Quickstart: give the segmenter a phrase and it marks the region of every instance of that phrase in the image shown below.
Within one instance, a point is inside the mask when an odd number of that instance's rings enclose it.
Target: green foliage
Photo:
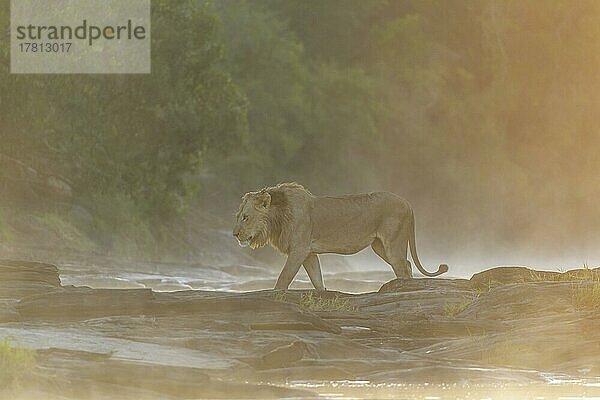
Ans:
[[[302,46],[273,13],[254,2],[238,1],[229,1],[221,4],[217,11],[222,20],[222,39],[225,43],[225,67],[248,99],[248,118],[249,134],[246,141],[226,161],[226,167],[231,169],[235,175],[242,174],[238,179],[257,185],[274,179],[278,169],[284,169],[303,144],[304,126],[309,105],[303,89],[309,76],[306,64],[302,62],[303,54]]]
[[[153,230],[150,222],[143,214],[132,198],[127,193],[115,193],[110,195],[87,197],[83,200],[85,204],[89,204],[97,215],[104,216],[94,220],[93,230],[95,235],[100,235],[102,244],[116,254],[131,256],[142,254],[156,257],[156,244],[159,239],[160,227]]]
[[[81,230],[76,227],[67,215],[57,212],[38,212],[24,217],[19,215],[21,223],[30,225],[40,232],[45,232],[56,239],[57,243],[61,243],[68,247],[75,248],[82,251],[88,251],[94,246],[89,239]]]
[[[377,97],[376,82],[365,70],[357,66],[314,60],[307,56],[304,42],[293,32],[281,16],[282,10],[293,3],[259,4],[241,0],[220,4],[216,11],[223,21],[222,37],[225,43],[226,67],[248,99],[248,118],[249,130],[248,141],[240,147],[240,151],[218,164],[232,171],[232,179],[249,186],[258,186],[284,180],[296,180],[312,183],[311,187],[317,190],[322,182],[324,187],[333,181],[347,186],[357,181],[346,174],[349,168],[356,170],[357,163],[364,167],[364,174],[372,173],[366,160],[379,145],[378,114],[381,110]]]
[[[407,85],[417,84],[436,85],[435,79],[444,71],[435,71],[432,67],[430,60],[431,52],[437,47],[428,36],[423,27],[423,17],[418,14],[407,14],[399,17],[380,27],[375,28],[373,34],[376,45],[375,54],[380,66],[384,65],[392,74],[393,78]]]
[[[10,75],[3,69],[0,87],[0,119],[3,150],[35,167],[65,176],[71,180],[77,195],[102,197],[125,196],[132,201],[143,215],[159,219],[181,210],[195,185],[190,178],[197,173],[201,162],[207,152],[224,152],[240,139],[245,130],[245,100],[227,73],[218,68],[222,51],[215,38],[217,20],[198,2],[174,2],[159,0],[152,3],[152,28],[160,34],[152,35],[152,75],[76,75],[28,76]]]
[[[584,232],[582,215],[592,215],[593,223],[600,220],[592,199],[597,198],[597,186],[582,183],[593,182],[600,167],[595,151],[595,118],[600,101],[595,90],[600,62],[598,48],[600,3],[592,0],[537,3],[458,0],[443,4],[430,1],[343,0],[183,1],[153,0],[152,8],[152,75],[97,75],[9,75],[9,2],[0,4],[0,124],[1,151],[38,170],[63,176],[72,184],[76,199],[98,217],[101,230],[122,232],[115,237],[140,236],[139,242],[147,244],[154,228],[183,210],[197,189],[236,193],[284,180],[298,180],[317,193],[363,191],[376,188],[400,191],[416,205],[426,199],[444,199],[444,224],[431,224],[431,236],[446,244],[448,226],[465,227],[464,236],[481,235],[482,220],[504,237],[529,237],[531,227],[537,223],[563,227],[564,232]],[[520,207],[525,198],[537,199],[535,209]],[[482,237],[482,242],[495,243],[496,237]],[[565,202],[576,198],[577,208]]]
[[[4,338],[0,343],[0,395],[3,389],[10,389],[22,383],[22,379],[35,368],[35,352],[32,350],[16,347],[12,344],[10,338]]]
[[[375,13],[385,5],[385,0],[331,0],[327,1],[315,0],[291,1],[267,0],[268,7],[279,14],[280,19],[288,22],[289,29],[296,35],[305,48],[310,57],[326,63],[333,63],[341,65],[350,65],[360,60],[369,45],[369,39],[368,30]]]

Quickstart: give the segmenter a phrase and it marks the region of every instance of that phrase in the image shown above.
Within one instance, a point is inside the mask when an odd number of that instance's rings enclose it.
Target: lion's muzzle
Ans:
[[[237,238],[238,244],[242,247],[246,247],[250,245],[254,239],[254,236],[251,236],[247,238],[242,238],[240,235],[240,233],[235,233],[234,231],[233,236]]]

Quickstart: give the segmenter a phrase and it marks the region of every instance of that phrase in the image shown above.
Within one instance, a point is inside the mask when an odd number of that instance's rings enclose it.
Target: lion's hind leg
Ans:
[[[375,239],[371,246],[376,254],[378,255],[391,266],[395,274],[398,279],[408,279],[412,278],[412,268],[410,263],[407,258],[408,242],[408,231],[403,227],[394,235],[394,239],[390,241],[386,241],[385,239]]]
[[[376,238],[372,243],[371,246],[374,252],[381,258],[386,262],[389,264],[389,262],[385,253],[385,249],[380,239]]]

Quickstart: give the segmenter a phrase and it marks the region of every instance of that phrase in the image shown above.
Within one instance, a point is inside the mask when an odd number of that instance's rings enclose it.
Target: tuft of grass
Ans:
[[[505,341],[493,344],[490,346],[482,346],[480,352],[480,360],[487,365],[518,366],[526,362],[531,351],[532,350],[521,344],[510,341]]]
[[[575,308],[579,310],[594,309],[596,310],[600,308],[600,276],[592,270],[586,261],[576,276],[571,277],[571,280],[578,280],[579,283],[572,285],[572,303]]]
[[[600,281],[596,281],[594,282],[582,282],[578,284],[574,284],[572,288],[572,303],[575,308],[579,310],[596,310],[600,309]]]
[[[0,343],[0,393],[2,389],[9,389],[19,385],[28,373],[32,371],[35,366],[35,351],[13,346],[9,338],[4,338]]]
[[[577,271],[577,273],[575,276],[571,276],[572,281],[573,280],[588,281],[598,281],[598,276],[594,273],[593,269],[590,268],[587,262],[584,262],[580,271]]]
[[[298,306],[305,310],[314,312],[323,311],[356,311],[356,307],[353,306],[349,299],[340,297],[337,293],[334,298],[326,298],[316,295],[312,292],[307,292],[309,293],[302,294],[299,301]],[[285,291],[279,291],[274,293],[271,297],[273,300],[283,302],[291,302]]]
[[[530,270],[530,277],[529,281],[534,282],[560,282],[577,281],[581,282],[588,281],[594,281],[598,280],[598,273],[596,272],[585,262],[580,269],[572,270],[568,270],[560,269],[556,272]]]
[[[561,273],[544,271],[530,270],[529,272],[530,276],[528,281],[527,279],[526,282],[557,282],[565,280],[565,275]]]
[[[444,304],[443,308],[443,312],[444,316],[448,317],[452,317],[452,318],[456,316],[466,309],[473,301],[473,299],[466,299],[466,300],[460,303],[448,303]]]
[[[491,289],[488,287],[484,286],[480,286],[475,288],[475,295],[476,297],[480,297],[485,295],[488,294]]]
[[[356,307],[353,306],[349,299],[340,297],[336,293],[336,296],[332,298],[323,298],[319,296],[315,296],[312,291],[302,295],[299,305],[302,308],[309,311],[356,311]]]
[[[497,281],[493,281],[489,278],[488,281],[479,285],[479,286],[475,287],[475,294],[476,298],[479,297],[486,295],[494,288],[503,285]]]
[[[287,296],[285,292],[283,291],[278,291],[280,292],[275,292],[272,297],[273,300],[283,302],[287,302]]]

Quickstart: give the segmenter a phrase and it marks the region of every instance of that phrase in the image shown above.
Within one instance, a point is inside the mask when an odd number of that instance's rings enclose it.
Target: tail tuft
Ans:
[[[450,269],[449,268],[447,264],[440,264],[438,270],[439,273],[441,274],[446,272]]]

